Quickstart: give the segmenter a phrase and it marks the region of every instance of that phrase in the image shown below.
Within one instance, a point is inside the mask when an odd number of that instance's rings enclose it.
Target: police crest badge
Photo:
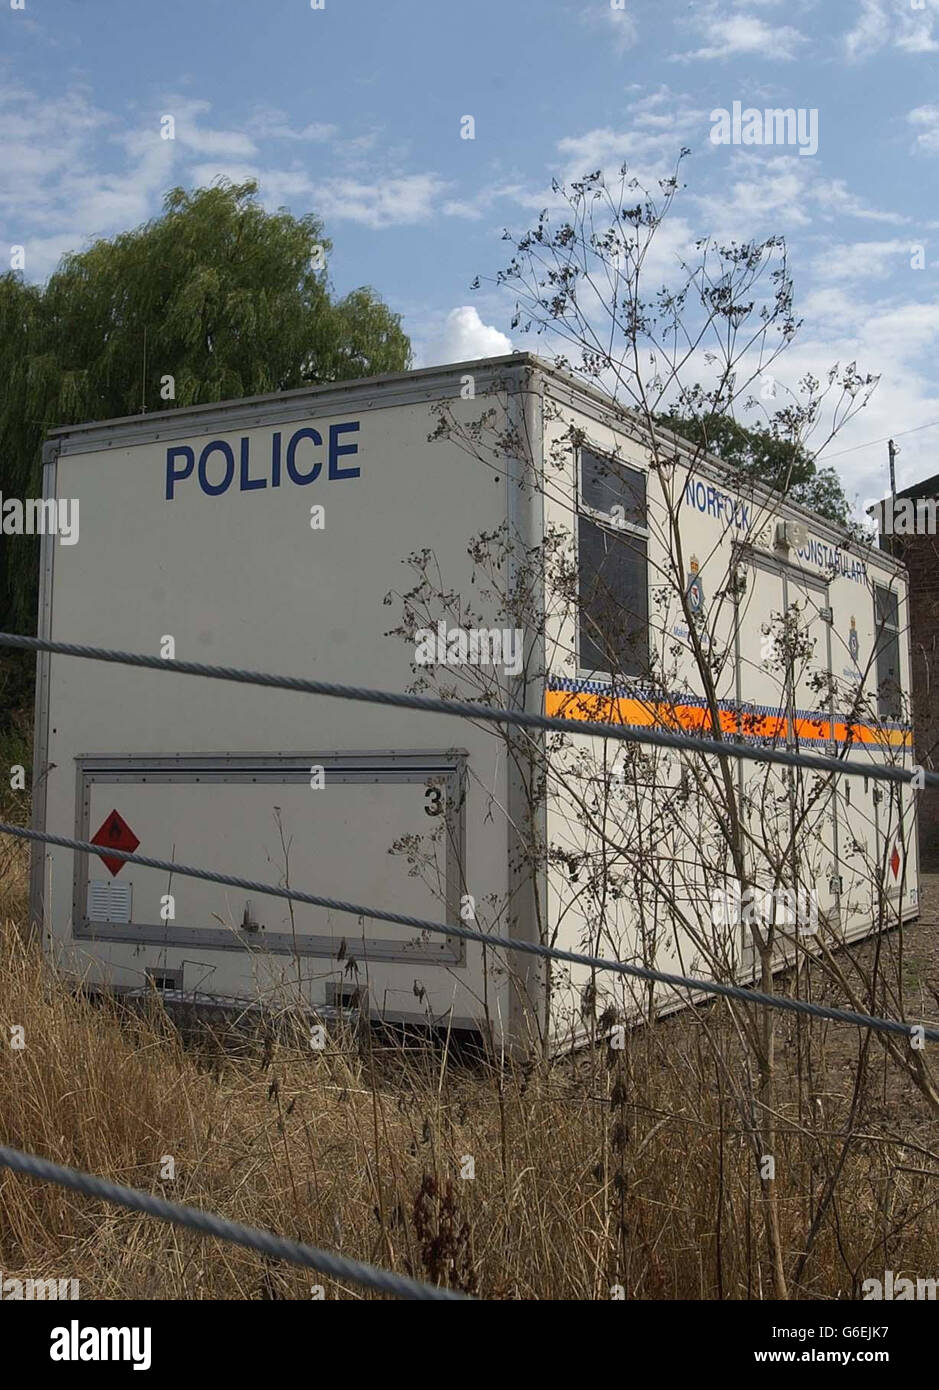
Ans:
[[[699,563],[695,556],[691,556],[689,564],[689,571],[687,578],[686,594],[689,608],[692,614],[697,614],[702,611],[704,601],[703,586],[699,570]]]
[[[856,628],[856,621],[854,615],[850,619],[850,628],[848,640],[849,650],[852,662],[856,665],[858,664],[859,644],[858,634]]]

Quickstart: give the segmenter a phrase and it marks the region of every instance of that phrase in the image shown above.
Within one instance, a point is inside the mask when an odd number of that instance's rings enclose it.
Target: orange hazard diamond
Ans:
[[[890,868],[895,881],[898,877],[901,864],[901,858],[897,844],[895,842],[890,862]]]
[[[136,850],[140,841],[115,808],[107,817],[102,825],[91,840],[93,844],[132,853]],[[126,861],[109,854],[101,854],[100,857],[112,876],[116,876],[124,866]]]

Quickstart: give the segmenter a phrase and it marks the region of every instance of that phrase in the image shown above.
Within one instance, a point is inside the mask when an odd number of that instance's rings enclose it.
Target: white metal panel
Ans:
[[[176,657],[405,691],[415,681],[414,646],[390,631],[401,622],[402,595],[416,580],[406,558],[429,547],[439,556],[446,585],[461,593],[472,588],[468,538],[505,524],[508,483],[446,441],[427,442],[436,418],[427,403],[335,412],[329,415],[224,430],[224,411],[212,433],[62,455],[57,465],[57,495],[80,498],[81,543],[53,550],[51,637],[158,654],[172,637]],[[77,820],[79,758],[261,753],[344,750],[464,750],[469,769],[463,892],[505,901],[508,877],[505,824],[485,813],[491,797],[504,806],[506,769],[487,732],[441,717],[56,657],[50,661],[46,827],[70,833]],[[403,833],[434,826],[424,814],[423,789],[379,788],[369,804],[339,790],[326,820],[313,810],[316,790],[291,789],[284,809],[300,853],[290,870],[297,887],[448,921],[445,894],[435,903],[387,852]],[[132,805],[142,853],[149,850],[231,873],[279,878],[269,796],[195,792],[190,800],[153,786]],[[101,970],[112,983],[139,985],[148,968],[185,969],[186,987],[203,978],[216,993],[246,994],[258,983],[255,953],[147,943],[80,941],[81,923],[75,921],[72,854],[55,850],[44,856],[44,892],[50,927],[63,957]],[[369,964],[371,1004],[398,1016],[476,1021],[485,1005],[507,1018],[504,974],[485,985],[480,950],[470,947],[460,959],[382,961]],[[236,470],[228,490],[213,496],[198,485],[198,458],[213,439],[230,445]],[[167,496],[167,448],[193,447],[197,467]],[[328,981],[344,981],[343,965],[334,960],[304,974],[310,999],[323,999]],[[187,911],[228,913],[223,894],[210,905],[206,889],[175,884]],[[135,915],[151,911],[158,877],[134,869]],[[288,438],[300,428],[318,432],[300,439],[293,461],[298,474],[320,471],[310,483],[290,482],[287,473]],[[331,426],[358,424],[336,438],[358,451],[337,456],[329,477],[328,443]],[[454,414],[472,421],[483,408],[499,410],[501,399],[453,401]],[[226,476],[224,450],[206,461],[205,480],[212,488]],[[327,924],[337,943],[362,931],[351,917]],[[290,978],[289,962],[267,963],[267,981]],[[280,486],[275,487],[274,434],[281,432]],[[283,926],[283,906],[255,906]],[[313,505],[326,509],[323,529],[311,528]],[[463,673],[447,668],[442,676],[458,690]],[[239,920],[245,904],[229,904]]]
[[[80,839],[89,839],[115,808],[137,836],[141,854],[209,868],[222,858],[239,877],[303,888],[309,892],[435,921],[457,920],[463,859],[462,779],[455,764],[432,756],[385,757],[371,759],[313,758],[317,786],[295,759],[239,768],[221,760],[185,759],[175,769],[130,764],[82,765]],[[170,884],[166,872],[127,863],[119,872],[122,882],[134,883],[134,917],[97,919],[130,923],[122,940],[200,947],[208,943],[224,949],[270,949],[329,957],[362,958],[460,962],[462,953],[454,940],[374,919],[290,902],[279,898],[177,875]],[[84,897],[83,869],[76,865],[75,909]],[[108,934],[76,920],[76,932],[101,937]]]
[[[875,574],[905,585],[892,562],[875,551],[843,551],[829,524],[803,517],[788,550],[775,546],[779,520],[799,513],[738,490],[706,464],[698,475],[678,479],[674,495],[686,572],[696,568],[704,598],[699,633],[705,652],[714,652],[713,675],[726,736],[734,733],[729,709],[740,702],[746,741],[830,753],[834,723],[851,701],[845,688],[832,695],[828,673],[838,676],[853,614],[863,650],[871,641],[871,585]],[[671,796],[676,776],[661,753],[646,750],[647,790],[631,793],[617,823],[616,798],[608,806],[607,840],[615,843],[617,830],[638,844],[643,834],[657,863],[654,873],[670,881],[676,908],[674,921],[665,921],[634,872],[615,894],[591,901],[585,887],[592,856],[602,852],[599,879],[615,886],[622,867],[584,828],[583,799],[592,789],[585,774],[570,797],[560,784],[590,766],[593,779],[618,756],[616,744],[605,747],[573,733],[569,753],[554,757],[555,787],[548,806],[548,840],[557,856],[551,877],[552,924],[562,945],[594,948],[602,937],[615,936],[621,958],[699,974],[703,945],[715,953],[720,945],[710,923],[706,880],[732,869],[707,800],[693,794],[672,827],[656,809]],[[793,816],[805,812],[800,875],[817,892],[819,915],[834,921],[835,941],[871,930],[876,897],[851,878],[849,849],[854,834],[868,859],[881,851],[883,807],[874,807],[872,785],[851,777],[848,825],[839,796],[813,794],[814,778],[803,778],[798,809],[787,794],[788,773],[747,762],[737,773],[753,835],[769,847],[761,856],[762,878],[792,836]],[[694,694],[704,694],[675,590],[671,534],[660,475],[649,474],[649,587],[661,586],[662,601],[650,605],[650,644],[659,661],[659,689],[665,684],[675,705],[686,704],[679,723],[695,728]],[[609,423],[567,403],[546,433],[546,454],[573,430],[593,448],[639,468],[648,467],[641,445]],[[647,1004],[640,986],[591,979],[589,971],[574,968],[562,976],[556,1013],[559,1036],[587,1031],[582,1005],[587,987],[600,991],[595,1013],[617,992],[641,1012]],[[607,675],[578,669],[576,625],[569,613],[549,622],[550,689],[558,684],[571,691],[590,677],[583,698],[603,701],[611,694]],[[791,686],[767,647],[774,628],[779,633],[789,605],[802,642]],[[546,524],[571,529],[576,464],[571,450],[571,478],[552,478]],[[604,717],[633,719],[643,699],[640,683],[626,679]],[[733,574],[735,546],[743,546],[738,572],[747,580],[736,610],[728,581]],[[738,969],[743,978],[756,967],[747,932],[741,934]],[[906,917],[917,911],[912,846],[909,890],[897,905]],[[838,862],[845,878],[840,927],[835,909]],[[850,754],[861,759],[879,755],[866,744]],[[580,855],[584,865],[573,879],[569,867]],[[728,964],[735,950],[727,940]]]
[[[57,466],[57,495],[81,498],[81,543],[52,550],[44,632],[62,639],[157,652],[173,637],[176,656],[404,690],[414,681],[413,650],[392,632],[415,572],[401,561],[429,547],[441,563],[442,587],[477,598],[467,540],[527,514],[528,544],[539,540],[541,502],[523,503],[504,455],[488,468],[445,439],[427,443],[436,419],[403,378],[379,406],[360,385],[346,397],[332,389],[303,416],[295,399],[216,409],[209,434],[176,418],[77,434]],[[457,745],[466,751],[466,850],[462,889],[494,904],[491,921],[499,931],[509,926],[514,840],[525,802],[512,790],[500,737],[461,721],[51,657],[48,671],[48,744],[41,760],[49,829],[70,829],[82,812],[78,761],[93,756],[127,757],[359,749],[447,751]],[[777,519],[800,515],[807,533],[787,557],[790,580],[804,569],[808,592],[828,585],[832,655],[824,657],[839,680],[852,674],[844,653],[852,615],[863,654],[873,642],[870,577],[901,574],[892,562],[869,551],[860,573],[829,524],[735,491],[711,462],[678,488],[684,563],[697,559],[704,595],[703,641],[733,654],[715,670],[718,701],[779,709],[781,700],[760,655],[761,625],[777,608],[778,572],[759,565],[739,611],[725,588],[735,541],[748,541],[772,557]],[[643,883],[629,883],[600,930],[581,874],[549,869],[550,907],[539,928],[563,945],[584,945],[694,971],[707,922],[701,899],[705,868],[718,866],[721,835],[693,794],[680,824],[662,825],[652,797],[633,805],[633,820],[675,874],[679,921],[665,921]],[[295,961],[187,944],[81,938],[70,854],[56,850],[43,857],[48,920],[62,958],[119,983],[139,984],[148,971],[183,972],[187,986],[240,995],[292,983]],[[238,872],[270,851],[271,795],[203,788],[187,801],[180,787],[137,786],[131,815],[146,828],[140,849],[191,842],[219,869]],[[390,847],[417,809],[377,793],[364,814],[366,853],[357,863],[355,797],[350,793],[327,827],[292,786],[284,800],[303,847],[299,885],[338,896],[363,897],[365,886],[384,897],[423,905],[419,890],[381,877],[383,829]],[[484,977],[480,952],[469,947],[463,964],[369,963],[369,997],[390,1014],[478,1019],[484,1008],[504,1023],[511,997],[502,963]],[[596,446],[645,469],[648,453],[637,431],[620,429],[600,400],[545,373],[539,383],[566,403],[561,420],[546,427],[546,458],[572,423]],[[699,695],[684,616],[672,601],[663,609],[650,606],[653,647],[690,711]],[[865,848],[893,830],[866,788],[856,780],[820,842],[826,853],[862,824]],[[356,454],[338,456],[333,476],[312,435],[300,441],[299,468],[320,472],[306,484],[285,479],[285,438],[301,427],[328,441],[331,426],[355,424]],[[551,678],[578,681],[576,622],[552,611],[545,639]],[[548,466],[543,525],[571,526],[576,494],[573,451],[568,472]],[[198,484],[195,460],[213,439],[230,445],[236,471],[228,490],[209,496]],[[665,504],[650,481],[650,583],[671,572]],[[584,848],[576,816],[556,799],[544,810],[548,841],[572,857]],[[183,891],[186,913],[237,918],[245,903],[222,903],[192,884]],[[189,444],[195,469],[166,497],[167,447]],[[656,786],[675,789],[687,769],[671,754],[651,759]],[[344,978],[333,959],[303,980],[312,1000]],[[493,402],[455,399],[460,382],[451,382],[454,412],[471,426]],[[868,929],[871,912],[861,903],[847,915],[851,932]],[[574,1011],[586,977],[574,970],[563,1008]],[[206,483],[217,487],[224,450],[209,461]],[[257,917],[284,912],[273,900],[251,905]],[[798,698],[808,700],[812,670],[800,671]],[[325,507],[324,529],[310,528],[312,504]],[[281,432],[281,484],[275,488],[276,432]],[[220,815],[225,833],[208,843],[211,817]],[[426,396],[446,394],[445,383],[434,377]],[[460,692],[461,673],[450,670],[447,683]],[[588,744],[575,735],[574,754]]]

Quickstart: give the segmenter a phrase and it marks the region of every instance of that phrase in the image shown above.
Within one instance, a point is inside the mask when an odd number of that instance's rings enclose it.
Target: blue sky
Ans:
[[[939,0],[623,0],[456,0],[326,0],[323,10],[297,0],[0,0],[0,247],[25,246],[27,279],[45,280],[61,254],[156,215],[167,187],[256,175],[266,205],[320,214],[335,245],[329,271],[337,292],[370,283],[402,317],[420,365],[539,345],[510,331],[511,303],[490,287],[474,293],[469,282],[506,264],[503,227],[522,232],[551,198],[549,183],[627,162],[646,180],[669,170],[682,144],[692,150],[664,249],[675,255],[702,235],[739,240],[781,233],[788,241],[803,331],[779,376],[789,383],[841,360],[882,376],[871,402],[827,450],[852,496],[869,501],[886,485],[886,435],[897,437],[900,485],[938,471],[939,407],[939,216],[935,192],[939,170]],[[712,111],[744,106],[817,110],[818,152],[804,157],[795,146],[713,144]],[[174,116],[176,139],[160,140],[160,117]],[[475,140],[460,139],[461,117],[475,118]]]

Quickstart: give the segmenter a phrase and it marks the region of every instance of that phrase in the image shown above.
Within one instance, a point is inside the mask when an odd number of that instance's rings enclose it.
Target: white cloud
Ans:
[[[631,99],[625,113],[628,123],[621,128],[599,127],[559,139],[556,146],[560,161],[554,170],[559,183],[568,184],[598,169],[603,171],[608,184],[618,186],[622,165],[628,165],[628,178],[634,178],[654,196],[659,196],[658,180],[674,175],[680,149],[694,140],[695,133],[707,132],[707,112],[694,106],[689,98],[663,85],[648,95]],[[551,193],[539,188],[533,195],[517,200],[531,207],[555,206],[559,202]]]
[[[691,51],[671,55],[674,61],[711,60],[743,55],[758,56],[768,59],[793,60],[799,49],[807,40],[798,30],[789,25],[773,25],[753,14],[720,12],[717,4],[713,2],[705,6],[702,14],[693,16],[690,22],[694,29],[701,32],[705,40],[704,46]]]
[[[939,105],[924,105],[914,109],[908,113],[907,120],[918,132],[915,141],[915,148],[921,152],[928,154],[939,154]]]
[[[316,211],[331,221],[350,220],[375,228],[416,223],[430,220],[449,184],[434,174],[424,173],[378,178],[371,181],[341,177],[326,180],[315,187]]]
[[[440,365],[508,354],[513,351],[512,342],[507,336],[493,326],[483,323],[475,306],[461,306],[450,311],[437,335],[431,339],[421,354],[421,365]]]
[[[627,0],[622,8],[614,9],[608,0],[603,0],[603,4],[589,6],[581,10],[581,18],[583,22],[603,31],[603,42],[608,43],[612,41],[613,50],[618,54],[625,52],[635,45],[639,36],[639,28],[633,7],[633,0]]]
[[[887,302],[834,286],[799,298],[796,308],[806,325],[770,369],[779,384],[777,399],[769,407],[778,409],[787,403],[786,388],[797,391],[799,381],[809,374],[825,383],[830,366],[856,361],[858,370],[881,378],[867,403],[822,450],[818,463],[836,468],[849,499],[883,497],[887,487],[887,444],[867,444],[939,419],[939,403],[931,367],[939,349],[939,301]],[[936,473],[935,452],[939,432],[925,432],[904,438],[901,485]],[[811,449],[821,448],[832,423],[832,408],[838,391],[835,387],[821,413],[818,426],[807,442]]]
[[[847,215],[863,220],[889,225],[900,226],[909,222],[909,217],[900,213],[872,207],[865,204],[862,199],[847,189],[843,179],[825,179],[820,177],[813,192],[813,199],[823,220],[830,220],[836,215]]]
[[[264,206],[312,208],[325,219],[356,221],[375,228],[425,222],[438,212],[450,185],[433,173],[353,175],[335,126],[320,122],[293,129],[278,109],[260,107],[247,119],[244,131],[211,124],[209,103],[176,94],[164,95],[145,120],[134,126],[96,105],[85,88],[77,85],[51,98],[41,97],[18,82],[0,79],[0,117],[4,136],[0,146],[0,242],[25,245],[27,278],[42,281],[53,271],[62,253],[144,222],[159,211],[165,191],[176,183],[201,187],[223,178],[236,182],[256,179]],[[314,178],[306,165],[267,163],[261,141],[284,141],[293,155],[302,146],[327,146],[346,172],[339,176]],[[173,116],[175,139],[161,139],[161,117]],[[376,137],[368,134],[352,144],[362,154]],[[476,208],[454,203],[450,211],[472,217]],[[494,192],[481,200],[487,206],[496,196]]]
[[[857,325],[859,300],[858,295],[844,284],[815,286],[799,296],[797,306],[798,315],[808,324],[825,324],[827,333],[849,335]]]
[[[933,32],[933,24],[930,20],[928,24],[917,27],[912,26],[900,34],[896,41],[896,47],[910,53],[932,53],[939,52],[939,42]]]
[[[849,58],[859,58],[879,49],[887,42],[890,30],[890,22],[886,7],[885,0],[861,0],[861,6],[855,26],[845,35],[844,43]]]
[[[310,123],[298,130],[291,127],[285,113],[275,108],[262,107],[257,110],[246,125],[257,139],[278,139],[301,142],[322,143],[332,139],[338,132],[338,127],[330,123]]]
[[[897,29],[894,40],[895,46],[901,50],[911,53],[939,52],[939,41],[935,32],[939,24],[939,0],[923,0],[924,9],[914,10],[909,0],[897,0]]]
[[[637,42],[639,33],[637,20],[631,10],[626,7],[618,11],[608,7],[605,13],[608,26],[612,33],[614,48],[618,53],[623,52],[630,48]]]
[[[883,241],[843,243],[830,246],[816,257],[812,265],[813,274],[826,281],[868,281],[887,276],[898,268],[909,269],[911,251],[910,242],[899,239]]]
[[[117,118],[95,106],[84,89],[79,87],[43,99],[19,85],[1,85],[0,90],[4,137],[0,145],[0,223],[3,239],[26,247],[26,276],[33,281],[47,278],[64,250],[79,249],[95,238],[138,223],[151,214],[171,179],[175,142],[160,140],[158,124],[134,139],[117,129]],[[124,151],[125,163],[120,169],[104,171],[100,166],[102,147],[116,144]]]
[[[252,139],[239,132],[211,130],[183,125],[176,128],[176,140],[186,149],[203,156],[239,158],[249,158],[257,154],[257,147]]]
[[[210,102],[172,95],[163,99],[159,112],[155,114],[152,123],[120,138],[129,148],[138,150],[154,136],[160,136],[160,122],[164,116],[172,116],[174,128],[174,139],[162,142],[176,145],[198,155],[220,159],[246,159],[257,155],[257,146],[252,138],[240,130],[218,129],[200,124],[200,118],[211,109]]]
[[[442,205],[442,212],[448,216],[461,217],[472,220],[479,220],[495,203],[508,199],[524,201],[527,195],[523,184],[502,182],[488,186],[484,186],[468,198],[449,199]]]
[[[865,58],[889,45],[909,53],[939,52],[939,44],[934,33],[939,6],[936,0],[923,0],[923,7],[914,9],[911,0],[860,0],[860,8],[855,25],[844,37],[844,45],[848,57],[855,60]]]
[[[730,158],[730,184],[714,183],[707,193],[696,196],[695,201],[702,210],[713,234],[724,238],[765,234],[769,222],[776,224],[770,229],[777,232],[782,226],[787,232],[847,216],[884,225],[901,226],[909,220],[901,213],[868,206],[845,186],[844,180],[825,178],[820,161],[789,154],[779,154],[769,157],[736,147]]]
[[[807,166],[812,162],[796,156],[780,155],[767,158],[736,150],[731,161],[729,183],[716,186],[711,192],[697,196],[696,200],[715,236],[749,236],[784,212],[788,228],[809,226],[811,218],[806,204],[813,175]]]
[[[256,161],[259,153],[255,140],[245,132],[214,127],[206,119],[210,104],[173,94],[164,98],[148,120],[134,127],[122,125],[118,117],[97,107],[85,89],[77,85],[51,98],[42,97],[16,82],[0,83],[0,99],[4,136],[0,149],[0,221],[5,240],[26,246],[26,274],[30,280],[46,279],[65,250],[79,250],[91,241],[140,224],[157,211],[167,187],[188,177],[199,184],[223,175],[238,180],[250,177],[267,177],[266,195],[279,203],[294,193],[307,197],[310,186],[307,176],[290,170],[261,175]],[[161,118],[173,115],[175,139],[161,139]],[[184,170],[180,165],[190,156],[202,157]],[[118,150],[117,163],[105,153]]]

